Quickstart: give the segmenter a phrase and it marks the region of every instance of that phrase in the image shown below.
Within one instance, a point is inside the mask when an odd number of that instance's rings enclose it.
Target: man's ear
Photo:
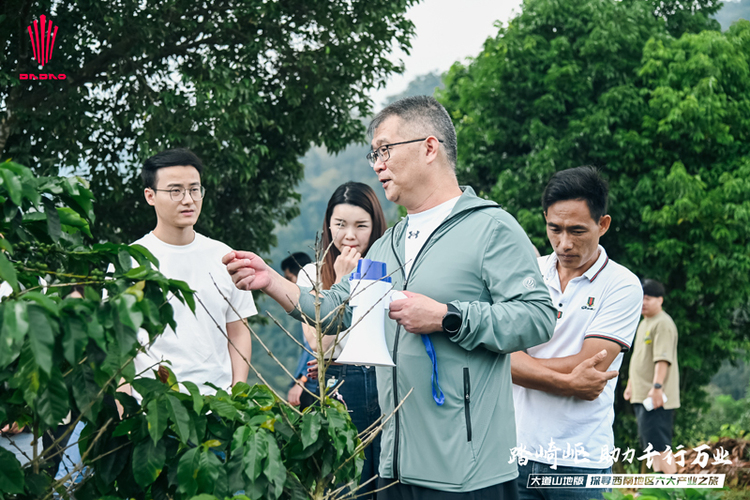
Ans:
[[[430,136],[426,141],[426,157],[428,162],[432,162],[436,159],[438,154],[440,151],[440,144],[437,138]]]
[[[600,218],[599,223],[599,231],[600,231],[599,235],[600,237],[604,235],[608,230],[610,228],[611,222],[611,216],[609,215],[605,215]]]
[[[155,204],[155,199],[154,199],[156,194],[154,190],[148,187],[144,189],[144,196],[146,200],[149,205],[154,206]]]

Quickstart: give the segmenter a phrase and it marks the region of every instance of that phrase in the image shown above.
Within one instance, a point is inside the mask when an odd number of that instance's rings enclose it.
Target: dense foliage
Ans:
[[[602,241],[610,256],[642,277],[656,278],[668,286],[665,308],[678,324],[683,408],[678,414],[679,429],[686,430],[702,400],[700,390],[724,360],[749,341],[746,309],[750,301],[750,95],[750,22],[740,20],[728,32],[706,31],[673,37],[663,19],[654,16],[652,2],[600,0],[527,0],[522,13],[500,28],[497,37],[487,40],[481,53],[468,65],[455,64],[447,76],[442,100],[456,122],[459,144],[459,178],[496,200],[517,217],[543,254],[549,253],[540,201],[541,193],[552,172],[585,164],[598,166],[610,183],[612,227]],[[618,438],[634,445],[634,427],[622,424],[629,407],[618,400]],[[676,443],[690,442],[690,436],[678,433]],[[622,379],[628,378],[626,358]]]
[[[296,216],[294,188],[303,174],[298,159],[315,143],[335,152],[363,136],[364,128],[359,118],[372,110],[367,92],[382,85],[401,66],[388,58],[393,46],[408,50],[413,24],[403,15],[414,0],[356,0],[348,2],[317,0],[266,1],[256,0],[142,2],[135,0],[102,3],[93,1],[7,0],[0,7],[0,121],[0,158],[30,165],[38,175],[55,175],[64,167],[84,170],[98,201],[95,234],[103,240],[129,243],[154,227],[153,211],[145,209],[138,173],[143,159],[160,150],[178,146],[192,148],[207,164],[202,180],[207,188],[199,230],[232,246],[264,251],[273,243],[273,223]],[[52,59],[42,68],[34,61],[27,28],[44,13],[58,28]],[[20,74],[66,74],[66,80],[20,80]]]
[[[241,492],[251,499],[320,498],[335,486],[357,480],[362,462],[361,441],[342,404],[328,400],[302,415],[264,386],[235,385],[230,393],[217,388],[216,395],[202,395],[191,382],[178,382],[165,365],[153,376],[134,373],[133,357],[141,348],[137,338],[139,328],[148,332],[151,341],[173,322],[171,300],[185,300],[192,309],[197,302],[186,283],[167,279],[152,267],[159,263],[144,247],[109,244],[90,245],[90,223],[93,218],[92,194],[78,178],[34,177],[30,169],[8,162],[0,164],[0,203],[3,209],[0,221],[0,277],[11,289],[0,305],[0,427],[14,422],[28,426],[38,441],[47,431],[54,431],[71,411],[74,425],[79,419],[88,424],[79,441],[66,445],[79,448],[87,468],[82,484],[65,484],[69,476],[56,482],[49,464],[57,450],[54,445],[34,454],[23,467],[11,452],[0,447],[0,498],[28,499],[51,498],[54,491],[66,498],[73,494],[77,500],[105,498],[191,498],[201,493],[222,498]],[[123,381],[132,385],[142,397],[141,401],[116,389]],[[68,296],[77,286],[85,289],[82,297]],[[114,401],[124,408],[120,415]]]

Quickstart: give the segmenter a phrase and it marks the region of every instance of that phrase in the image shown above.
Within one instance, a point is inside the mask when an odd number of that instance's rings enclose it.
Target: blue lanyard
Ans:
[[[445,400],[444,395],[439,385],[438,377],[437,360],[435,349],[429,335],[421,335],[424,344],[428,355],[429,356],[433,366],[431,378],[431,382],[433,398],[438,406],[442,406]]]

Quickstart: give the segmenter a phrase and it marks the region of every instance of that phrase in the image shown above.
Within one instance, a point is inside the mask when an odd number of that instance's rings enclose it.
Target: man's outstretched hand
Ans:
[[[235,250],[227,254],[222,258],[222,262],[226,267],[236,287],[241,290],[261,290],[269,286],[272,280],[270,269],[262,258],[251,252]]]

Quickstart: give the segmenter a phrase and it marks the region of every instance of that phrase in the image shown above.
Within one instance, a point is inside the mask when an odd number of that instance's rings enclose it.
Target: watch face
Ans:
[[[443,329],[449,332],[457,332],[461,325],[461,315],[450,311],[443,319],[442,323]]]

